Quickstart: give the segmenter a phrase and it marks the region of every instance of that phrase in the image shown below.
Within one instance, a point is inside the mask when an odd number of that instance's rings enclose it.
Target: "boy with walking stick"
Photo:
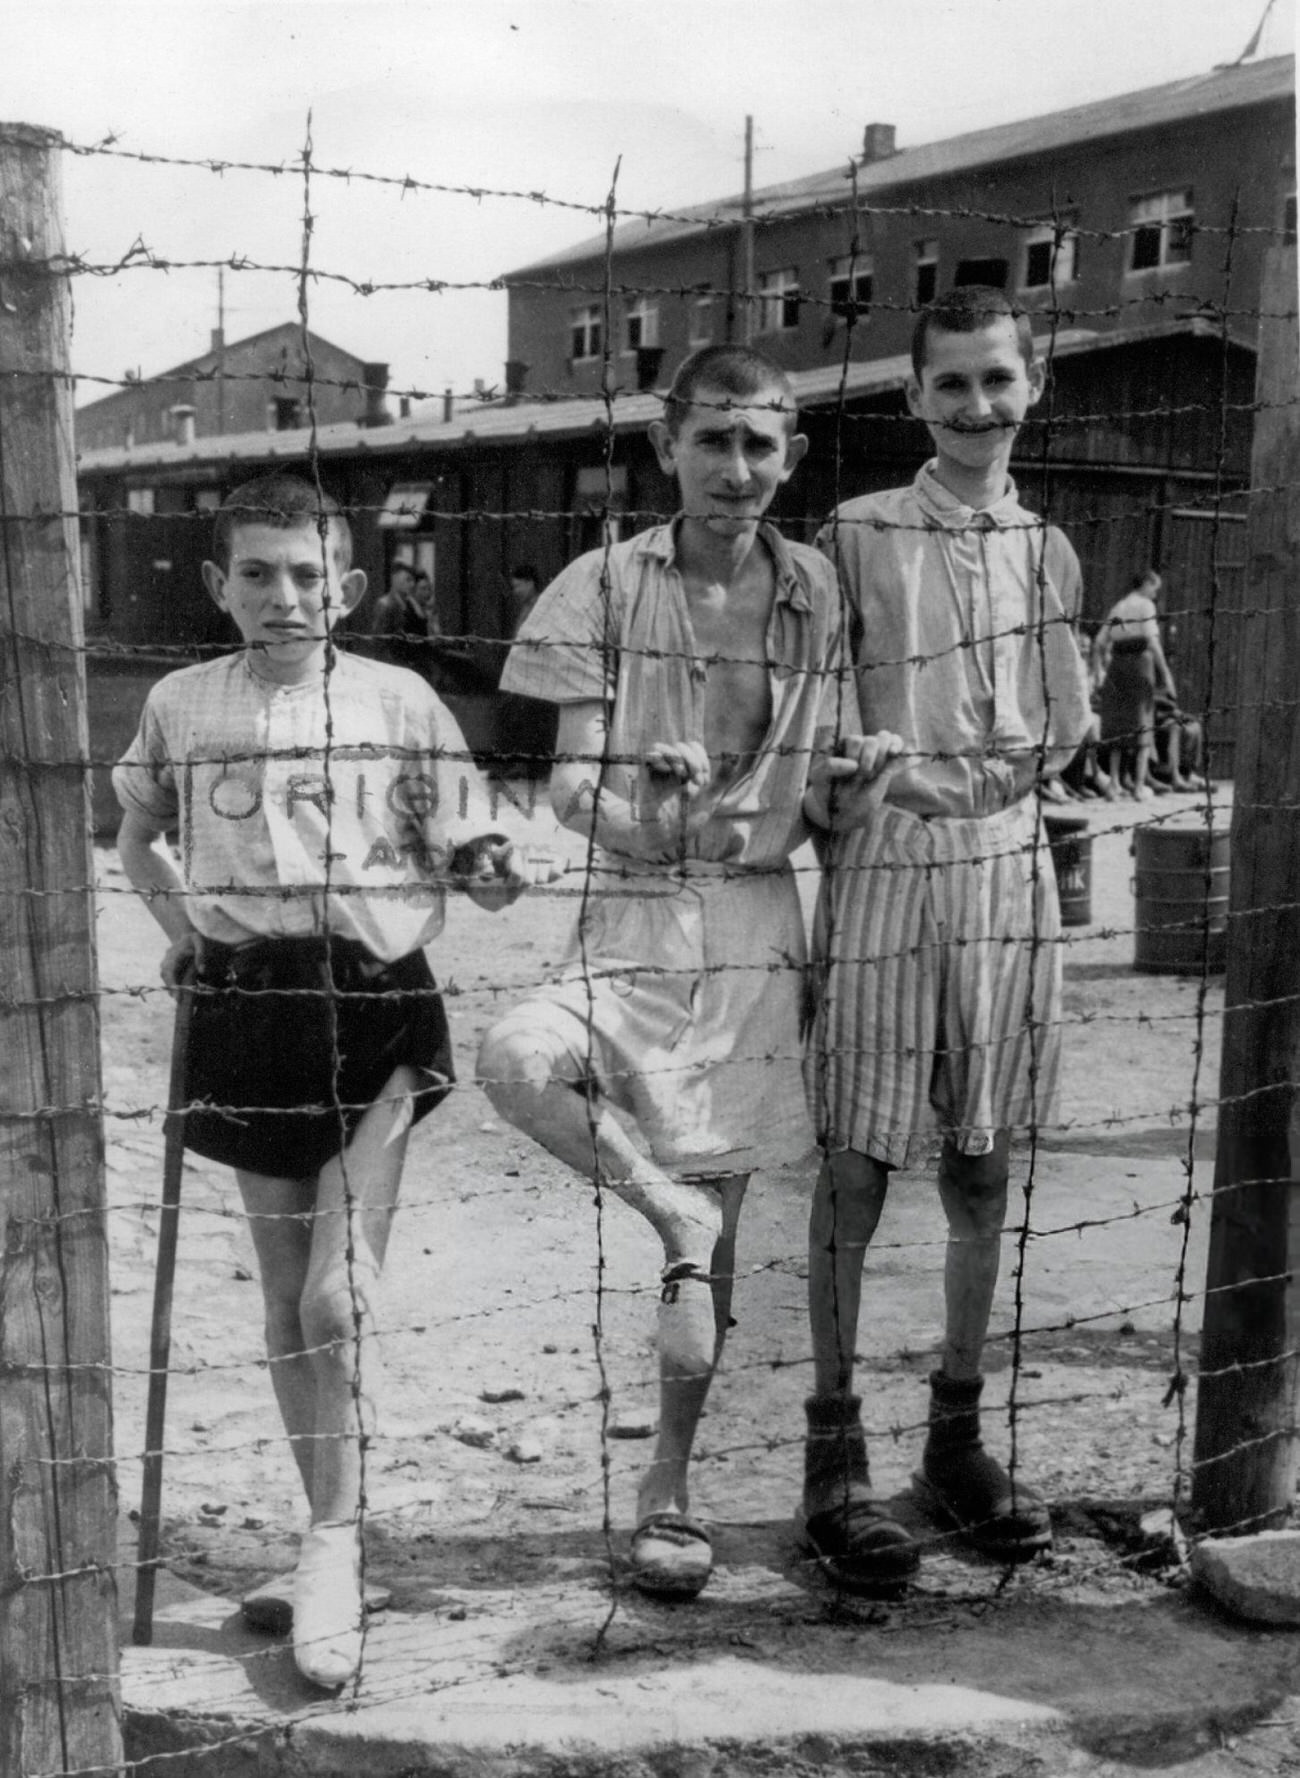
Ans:
[[[453,1082],[449,1027],[422,949],[442,930],[446,888],[461,887],[482,907],[499,908],[554,871],[490,829],[485,798],[454,719],[416,674],[338,652],[330,632],[365,594],[365,575],[351,566],[350,528],[335,502],[303,479],[273,475],[235,490],[220,509],[204,586],[241,632],[241,650],[167,676],[149,694],[138,733],[113,776],[124,816],[117,843],[124,869],[169,939],[161,971],[170,988],[191,968],[195,1000],[184,1077],[186,1147],[234,1168],[260,1267],[272,1384],[311,1509],[291,1592],[295,1662],[310,1682],[333,1689],[355,1677],[362,1652],[362,1442],[372,1426],[375,1297],[399,1190],[408,1129],[443,1099]],[[173,826],[179,833],[175,859],[160,842]]]

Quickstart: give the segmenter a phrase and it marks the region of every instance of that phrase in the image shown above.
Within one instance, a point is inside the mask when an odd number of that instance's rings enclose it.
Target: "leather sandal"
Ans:
[[[689,1515],[672,1510],[648,1514],[636,1527],[631,1540],[631,1581],[646,1596],[665,1601],[681,1602],[696,1599],[712,1573],[713,1555],[711,1540],[705,1527]]]

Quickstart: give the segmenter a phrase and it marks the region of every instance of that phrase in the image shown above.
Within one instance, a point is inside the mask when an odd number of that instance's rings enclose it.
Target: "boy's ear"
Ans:
[[[205,560],[201,566],[201,575],[205,588],[210,596],[220,609],[226,610],[225,585],[228,575],[212,560]]]
[[[1035,405],[1042,395],[1044,390],[1046,378],[1046,368],[1043,360],[1036,358],[1027,366],[1026,374],[1030,389],[1029,405]]]
[[[648,436],[653,447],[661,469],[670,477],[676,474],[674,439],[666,423],[660,419],[650,422]]]
[[[905,385],[905,396],[908,408],[913,417],[924,419],[921,406],[923,397],[920,385],[915,376],[911,375],[907,379]]]
[[[360,569],[351,569],[340,577],[339,584],[342,614],[349,614],[357,608],[364,596],[368,585],[366,573]]]
[[[785,467],[781,477],[781,483],[788,481],[808,451],[810,441],[806,435],[796,433],[790,436],[787,443]]]

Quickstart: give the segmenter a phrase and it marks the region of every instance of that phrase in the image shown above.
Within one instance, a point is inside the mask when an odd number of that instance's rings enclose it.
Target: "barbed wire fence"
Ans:
[[[1143,810],[1142,833],[1193,833],[1195,895],[1171,927],[1186,995],[1150,995],[1107,1013],[1119,1044],[1185,1038],[1186,1092],[1174,1106],[1135,1098],[1102,1111],[1083,1093],[1055,1132],[1035,1114],[1017,1134],[1010,1312],[989,1343],[1004,1348],[1012,1457],[1040,1476],[1054,1430],[1083,1414],[1116,1425],[1104,1375],[1135,1342],[1155,1385],[1125,1419],[1160,1440],[1155,1467],[1115,1457],[1116,1496],[1163,1497],[1195,1536],[1278,1522],[1293,1486],[1295,1337],[1288,1313],[1296,1023],[1295,698],[1279,669],[1297,622],[1285,564],[1294,565],[1295,310],[1283,254],[1255,305],[1234,302],[1233,253],[1247,232],[1234,215],[1195,224],[1223,245],[1223,278],[1175,301],[1222,348],[1217,390],[1201,401],[1168,390],[1118,410],[1046,405],[1024,430],[1036,512],[1079,542],[1132,522],[1135,512],[1089,512],[1053,459],[1053,442],[1071,428],[1204,423],[1213,438],[1208,481],[1136,511],[1196,511],[1209,527],[1209,582],[1170,612],[1204,651],[1197,708],[1210,769],[1232,731],[1232,904],[1207,842],[1225,827],[1229,798],[1211,770],[1194,801]],[[168,1770],[168,1756],[116,1745],[117,1656],[111,1597],[141,1558],[115,1551],[114,1501],[128,1498],[145,1452],[110,1441],[110,1390],[119,1425],[139,1423],[153,1363],[125,1322],[107,1338],[112,1276],[153,1259],[172,1002],[155,980],[98,982],[92,906],[106,934],[136,903],[105,849],[90,853],[83,806],[85,774],[111,767],[86,726],[84,679],[100,657],[137,655],[156,666],[223,657],[229,643],[85,636],[75,591],[79,521],[69,430],[72,377],[61,318],[79,278],[166,275],[183,264],[138,240],[109,264],[66,251],[43,169],[68,153],[302,182],[302,230],[296,258],[184,261],[283,277],[297,304],[307,374],[286,379],[308,419],[297,469],[339,498],[360,535],[386,504],[336,487],[343,461],[321,446],[311,340],[312,292],[335,283],[364,301],[382,289],[449,290],[438,278],[384,285],[314,261],[313,232],[322,186],[361,181],[406,200],[449,187],[317,164],[311,140],[284,165],[133,156],[114,143],[74,144],[5,126],[6,216],[0,272],[9,337],[0,423],[6,589],[4,827],[18,842],[2,867],[7,1245],[0,1291],[5,1348],[0,1387],[9,1497],[23,1534],[5,1549],[0,1630],[14,1767],[44,1774]],[[561,1282],[468,1301],[481,1272],[439,1259],[449,1310],[380,1324],[407,1377],[486,1334],[508,1352],[525,1331],[577,1362],[539,1391],[557,1442],[590,1468],[559,1507],[598,1534],[598,1614],[572,1618],[598,1650],[613,1638],[627,1592],[621,1545],[629,1433],[654,1432],[653,1363],[639,1347],[659,1273],[627,1239],[597,1163],[594,1200],[549,1201],[555,1168],[518,1142],[501,1185],[472,1185],[472,1208],[453,1218],[430,1145],[412,1147],[397,1226],[461,1229],[524,1205],[565,1253]],[[186,1178],[172,1377],[260,1390],[267,1433],[227,1440],[174,1409],[158,1461],[206,1538],[178,1518],[164,1529],[164,1559],[215,1564],[229,1512],[196,1504],[226,1463],[244,1464],[269,1495],[294,1468],[289,1438],[273,1432],[266,1352],[230,1284],[202,1331],[185,1323],[212,1281],[188,1275],[201,1253],[245,1273],[251,1240],[222,1174],[197,1162]],[[621,281],[616,246],[619,170],[598,206],[539,193],[462,188],[470,201],[557,205],[604,227],[603,276],[564,288],[600,307],[602,371],[593,457],[604,487],[581,504],[463,505],[435,512],[436,527],[558,539],[562,557],[582,523],[594,525],[608,609],[616,532],[672,516],[627,498],[616,476],[627,411],[641,418],[648,392],[619,387],[618,321],[629,298],[692,301],[700,290]],[[353,1312],[355,1442],[367,1532],[414,1544],[447,1523],[484,1535],[450,1503],[437,1473],[477,1440],[505,1456],[495,1431],[450,1402],[440,1421],[389,1435],[362,1413],[369,1358],[355,1201],[345,1167],[340,1214]],[[784,1423],[751,1427],[743,1397],[765,1377],[808,1371],[800,1292],[808,1254],[797,1240],[737,1269],[737,1304],[755,1301],[764,1334],[734,1349],[713,1397],[718,1429],[694,1459],[705,1476],[752,1467],[779,1477],[794,1508],[802,1430],[791,1393]],[[503,914],[479,975],[448,965],[463,1055],[471,1029],[553,979],[517,935],[540,928],[552,952],[575,914],[581,979],[593,985],[585,940],[600,897],[644,890],[635,868],[570,835],[570,875]],[[1044,1136],[1097,1139],[1114,1160],[1164,1119],[1182,1143],[1177,1185],[1102,1215],[1061,1215],[1044,1193]],[[304,1693],[289,1722],[471,1683],[491,1664],[469,1630],[451,1632],[417,1686],[408,1663],[386,1667],[372,1627],[358,1680],[337,1700]],[[1172,1230],[1167,1271],[1080,1308],[1041,1255],[1160,1224]],[[863,437],[914,422],[902,414],[854,411],[855,329],[867,319],[851,306],[817,445],[831,443],[833,503],[858,493]],[[867,1439],[891,1455],[922,1435],[909,1339],[884,1351],[869,1330]],[[466,786],[482,771],[490,819],[521,840],[537,830],[555,844],[539,756],[528,777],[508,776],[490,741],[454,760]],[[907,1607],[917,1621],[1008,1596],[1007,1572],[958,1559],[949,1536],[927,1532],[930,1577]],[[1028,966],[1112,970],[1116,944],[1151,942],[1139,910],[1081,933],[1032,931]],[[1121,1568],[1134,1552],[1095,1538],[1066,1560],[1025,1570],[1016,1587],[1047,1595]],[[931,1233],[874,1240],[871,1259],[933,1295],[944,1246],[935,1205]],[[438,1141],[481,1156],[485,1109],[467,1055]],[[1227,370],[1235,328],[1259,324],[1276,369],[1248,400]],[[1072,310],[1053,282],[1042,355],[1064,363],[1071,328],[1120,319],[1123,305]],[[474,1499],[538,1501],[524,1421],[515,1456]],[[1102,1433],[1084,1475],[1058,1462],[1047,1476],[1059,1501],[1097,1496]],[[856,194],[827,213],[844,222],[851,286],[863,219],[894,214]],[[351,783],[331,728],[324,750],[301,763],[326,777],[325,814]],[[1086,844],[1125,843],[1130,813],[1094,802]],[[1223,1035],[1218,973],[1225,962],[1233,1037],[1217,1096],[1208,1074]],[[1249,510],[1252,548],[1241,585],[1226,540]],[[961,210],[1017,239],[1043,218]],[[1096,1016],[1067,995],[1062,1020],[1065,1048]],[[631,761],[606,749],[583,763],[598,786]],[[1257,447],[1248,477],[1234,472],[1231,446],[1252,423]],[[816,1154],[780,1173],[775,1189],[806,1192]],[[1072,1381],[1054,1358],[1103,1329]],[[794,865],[810,910],[821,867],[802,849]],[[1204,1284],[1193,1268],[1210,1217],[1220,1232]],[[876,866],[849,895],[888,896],[891,876]],[[781,522],[810,536],[827,512],[809,505]],[[528,399],[555,409],[593,397],[546,389]],[[468,626],[459,643],[499,649],[500,631]],[[1113,240],[1058,216],[1056,239]],[[1217,1122],[1219,1160],[1210,1179],[1199,1137]],[[118,507],[109,519],[146,530],[158,518]],[[214,1771],[244,1730],[205,1747]],[[1254,662],[1237,688],[1216,660]],[[245,460],[220,465],[227,487],[248,478]],[[781,978],[795,964],[727,963]],[[77,385],[125,382],[79,366]],[[286,1659],[272,1642],[247,1667]],[[184,519],[206,530],[212,511],[193,507]],[[612,628],[600,645],[608,670],[617,648]],[[331,1105],[339,1116],[337,1023]],[[100,1087],[99,1031],[111,1066]],[[908,206],[912,219],[954,215]]]

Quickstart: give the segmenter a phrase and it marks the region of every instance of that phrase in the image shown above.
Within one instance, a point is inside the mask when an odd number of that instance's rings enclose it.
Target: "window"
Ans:
[[[784,268],[759,275],[759,332],[789,331],[798,327],[800,299],[798,272],[793,268]]]
[[[152,517],[155,512],[155,491],[151,486],[127,489],[127,510],[140,517]]]
[[[1079,276],[1079,238],[1071,226],[1078,218],[1071,216],[1056,223],[1044,223],[1031,230],[1026,237],[1024,268],[1022,287],[1026,289],[1044,289],[1072,282]]]
[[[937,294],[938,276],[939,242],[935,239],[925,239],[913,242],[914,298],[916,305],[925,305],[932,301]]]
[[[696,297],[691,303],[689,325],[689,344],[692,350],[712,343],[714,334],[713,296],[710,294]]]
[[[658,344],[658,306],[647,298],[640,297],[627,309],[625,351],[632,353]]]
[[[581,550],[600,548],[619,542],[623,522],[621,514],[627,503],[627,473],[625,465],[598,466],[578,468],[575,479],[573,507],[577,521],[576,547]]]
[[[1137,272],[1190,263],[1194,225],[1193,193],[1189,188],[1155,194],[1133,201],[1130,211],[1131,241],[1130,271]]]
[[[574,311],[571,320],[571,359],[576,362],[600,357],[602,350],[603,330],[601,309],[593,304]]]
[[[377,527],[384,529],[417,529],[433,487],[431,482],[399,482],[393,484],[386,495],[383,507],[377,516]]]
[[[969,258],[958,261],[953,278],[954,288],[964,286],[979,286],[1001,290],[1005,289],[1008,275],[1008,262],[1002,258]]]
[[[860,254],[830,259],[829,264],[829,298],[832,315],[851,320],[870,307],[873,293],[873,265],[870,256]]]
[[[269,430],[280,431],[298,429],[302,422],[298,398],[288,397],[271,398],[267,405],[267,424]]]

